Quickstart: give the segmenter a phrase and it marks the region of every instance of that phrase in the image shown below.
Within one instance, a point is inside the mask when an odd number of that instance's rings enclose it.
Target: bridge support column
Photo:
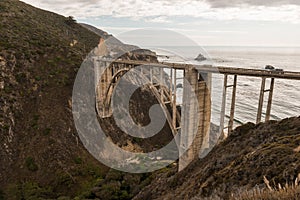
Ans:
[[[227,88],[227,84],[228,76],[226,73],[224,76],[223,90],[222,99],[221,111],[220,118],[220,124],[219,128],[220,134],[220,139],[223,140],[226,138],[226,137],[224,133],[225,114],[226,108],[226,104]]]
[[[266,113],[265,120],[266,122],[270,120],[270,118],[272,102],[274,87],[275,79],[273,78],[271,78],[270,87],[270,89],[265,90],[266,79],[264,76],[262,79],[260,95],[259,99],[259,103],[257,115],[257,119],[256,122],[257,124],[261,122],[263,105],[264,101],[264,93],[269,92],[267,108]]]
[[[205,73],[199,74],[197,70],[193,68],[185,69],[184,77],[190,84],[194,91],[188,90],[187,86],[184,82],[183,101],[181,119],[181,130],[180,147],[180,151],[186,151],[179,159],[179,171],[183,170],[190,162],[198,158],[199,158],[200,154],[204,153],[205,149],[209,148],[209,135],[210,129],[211,107],[211,98],[210,94],[211,78],[211,74]],[[195,92],[196,98],[192,98],[191,92]],[[189,148],[187,147],[191,144]]]
[[[260,123],[261,121],[262,111],[264,99],[264,95],[265,85],[266,78],[264,76],[262,79],[260,94],[258,107],[257,118],[256,123]]]
[[[176,87],[177,83],[176,74],[176,69],[174,69],[174,79],[172,76],[174,87],[173,94],[173,98],[171,98],[172,104],[172,118],[173,122],[172,120],[173,127],[177,128],[176,127],[176,123],[177,121],[176,117],[177,109],[176,105],[177,107],[176,98],[177,98],[176,93]]]
[[[234,80],[232,94],[231,105],[230,118],[228,126],[228,134],[230,134],[232,132],[233,128],[234,118],[235,106],[236,96],[237,80],[237,75],[234,75]]]
[[[227,85],[228,81],[228,75],[226,74],[225,73],[224,78],[223,93],[222,97],[222,101],[220,119],[220,125],[219,130],[220,136],[220,140],[224,140],[227,136],[229,134],[232,132],[233,128],[234,119],[235,109],[236,96],[237,82],[237,75],[234,75],[233,85]],[[234,88],[232,90],[231,106],[229,122],[227,127],[224,127],[225,121],[226,103],[227,91],[228,90],[226,89],[230,87]],[[225,135],[224,130],[224,129],[228,128],[228,130],[227,135]]]
[[[270,120],[271,109],[272,103],[273,93],[274,89],[274,85],[275,79],[273,78],[271,78],[270,88],[269,92],[268,103],[267,107],[266,116],[265,120],[266,122]]]
[[[107,85],[105,81],[105,79],[103,79],[103,74],[107,65],[107,62],[105,61],[100,62],[96,59],[94,59],[94,65],[95,83],[96,101],[96,107],[98,111],[100,116],[102,116],[106,113],[104,113],[104,108],[103,103],[101,100],[103,99],[104,93],[103,91],[106,89]]]

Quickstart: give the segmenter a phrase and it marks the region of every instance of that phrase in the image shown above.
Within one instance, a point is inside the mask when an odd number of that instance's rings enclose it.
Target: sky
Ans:
[[[282,46],[300,47],[300,0],[184,0],[96,0],[22,0],[25,2],[40,8],[58,13],[65,16],[73,16],[79,22],[88,23],[116,36],[138,29],[167,29],[183,35],[189,38],[199,45],[204,46]]]

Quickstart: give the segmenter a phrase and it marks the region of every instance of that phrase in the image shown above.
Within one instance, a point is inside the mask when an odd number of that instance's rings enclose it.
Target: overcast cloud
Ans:
[[[291,5],[300,5],[300,1],[298,0],[205,0],[213,7],[232,7],[249,5],[260,6],[274,6]]]
[[[103,16],[109,15],[115,17],[129,17],[133,19],[140,19],[144,18],[150,21],[159,23],[170,22],[170,18],[173,16],[185,16],[198,17],[207,19],[228,20],[250,20],[283,21],[295,23],[300,23],[300,0],[214,0],[173,0],[169,1],[165,0],[155,0],[151,1],[145,0],[133,0],[129,1],[119,0],[75,0],[71,1],[61,0],[24,0],[24,1],[42,8],[50,10],[67,16],[71,15],[77,18],[83,18]],[[156,17],[150,20],[146,17]]]

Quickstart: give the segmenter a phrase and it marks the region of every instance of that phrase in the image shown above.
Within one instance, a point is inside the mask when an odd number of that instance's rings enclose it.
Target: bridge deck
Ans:
[[[241,68],[225,67],[221,66],[201,65],[184,64],[178,63],[161,62],[155,63],[151,63],[143,61],[139,61],[115,60],[114,63],[124,64],[135,65],[155,65],[158,67],[160,67],[178,69],[184,70],[191,67],[194,67],[200,72],[216,73],[232,75],[249,76],[257,77],[274,78],[285,79],[289,79],[300,80],[300,72],[284,71],[267,70],[261,69],[251,69]]]

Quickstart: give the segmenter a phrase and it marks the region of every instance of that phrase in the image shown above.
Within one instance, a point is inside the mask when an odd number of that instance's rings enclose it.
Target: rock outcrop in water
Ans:
[[[201,54],[200,54],[194,59],[201,62],[202,61],[208,60],[206,59],[208,58],[204,58],[206,57]]]

